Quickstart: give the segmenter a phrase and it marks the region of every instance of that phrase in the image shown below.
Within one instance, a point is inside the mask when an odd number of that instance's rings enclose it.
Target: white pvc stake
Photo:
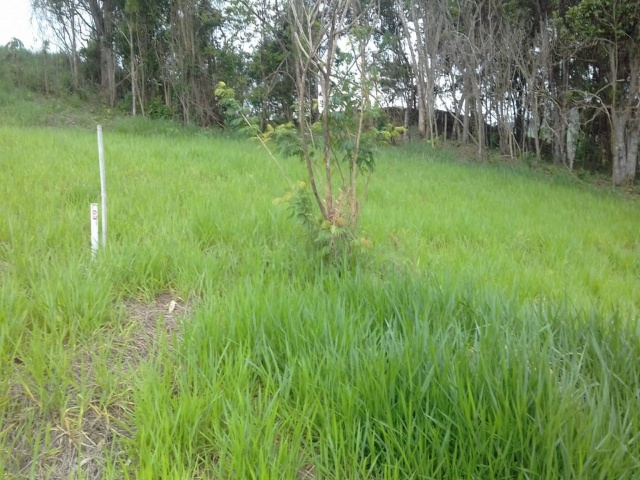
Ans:
[[[90,204],[91,232],[91,244],[92,258],[95,258],[99,247],[98,215],[98,205],[99,204],[95,203]]]
[[[102,126],[98,124],[97,128],[98,146],[101,190],[102,210],[102,246],[106,247],[107,231],[107,203],[106,178],[104,156],[104,148],[102,132]]]

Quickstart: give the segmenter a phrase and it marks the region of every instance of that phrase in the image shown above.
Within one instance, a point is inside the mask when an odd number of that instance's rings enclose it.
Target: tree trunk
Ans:
[[[137,98],[136,85],[137,81],[136,77],[135,54],[134,48],[133,29],[132,22],[130,19],[129,24],[129,33],[130,55],[130,68],[131,86],[132,108],[132,116],[136,117],[137,111]]]
[[[105,37],[101,52],[101,86],[110,107],[114,107],[115,105],[116,94],[115,81],[115,61],[113,49],[109,41]]]
[[[580,129],[579,119],[580,120],[578,107],[572,107],[568,113],[567,120],[568,124],[566,136],[566,155],[567,165],[570,170],[573,170],[574,163],[576,155],[577,141]]]
[[[71,20],[71,62],[72,66],[73,86],[74,91],[78,93],[79,87],[79,75],[78,58],[77,39],[76,24],[75,26],[76,15],[75,10],[70,14]]]
[[[411,67],[414,73],[414,77],[416,81],[418,110],[418,127],[420,139],[424,139],[426,135],[425,114],[425,92],[424,79],[420,54],[416,55],[411,33],[404,10],[404,5],[400,0],[396,0],[398,11],[400,17],[409,51]],[[416,30],[414,35],[418,36],[419,32]],[[412,6],[414,5],[412,1]]]
[[[639,81],[637,77],[640,72],[640,61],[636,58],[631,58],[629,68],[630,66],[631,81],[629,85],[629,92],[619,90],[617,82],[619,71],[619,53],[616,45],[608,48],[612,82],[611,127],[611,146],[613,162],[612,175],[613,184],[618,186],[635,180],[637,163],[638,143],[640,139],[640,118],[635,110],[630,104],[640,92]]]
[[[640,147],[640,121],[636,120],[635,125],[632,126],[627,138],[627,169],[626,173],[629,181],[634,181],[636,177],[638,158],[638,151]]]
[[[541,122],[539,110],[538,97],[534,93],[534,103],[532,107],[532,116],[533,126],[532,130],[534,137],[536,155],[536,159],[539,163],[541,160],[541,145],[540,140]]]
[[[424,125],[424,133],[420,136],[425,137],[428,129],[429,139],[434,146],[434,137],[436,136],[435,121],[435,113],[434,88],[435,84],[434,65],[434,55],[429,53],[429,46],[432,44],[437,46],[439,38],[440,31],[435,24],[435,17],[433,9],[429,11],[426,4],[422,9],[422,30],[419,28],[420,22],[416,7],[415,0],[411,0],[410,5],[411,16],[415,31],[419,73],[418,82],[421,82],[422,92],[421,98],[423,103],[423,119],[420,125]]]
[[[611,113],[612,127],[611,137],[612,141],[613,166],[612,179],[614,185],[619,186],[635,180],[637,164],[638,146],[640,139],[639,125],[631,117],[629,111],[618,111],[614,109]]]
[[[406,102],[404,114],[404,126],[403,139],[404,143],[407,143],[409,138],[408,136],[408,132],[410,120],[410,98],[405,98]]]
[[[461,131],[462,114],[463,98],[458,100],[456,97],[456,91],[455,88],[452,94],[454,109],[454,123],[453,127],[452,138],[460,142],[462,141],[462,129]]]
[[[469,143],[470,131],[470,118],[471,114],[469,98],[468,90],[465,87],[465,92],[463,97],[464,105],[462,136],[462,144],[466,145]]]
[[[114,7],[113,0],[103,0],[101,4],[96,0],[89,0],[88,5],[93,21],[98,42],[100,58],[101,86],[102,93],[110,106],[115,106],[116,91],[115,80],[115,56],[113,48],[114,18]]]
[[[474,92],[476,112],[477,135],[478,155],[478,160],[482,161],[483,157],[483,151],[485,144],[485,133],[484,118],[482,101],[480,88],[479,81],[474,82]]]

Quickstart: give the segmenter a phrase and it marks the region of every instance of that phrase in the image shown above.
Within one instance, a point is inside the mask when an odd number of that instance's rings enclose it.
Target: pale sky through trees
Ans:
[[[32,49],[40,48],[41,43],[37,38],[37,24],[31,24],[31,13],[30,0],[0,0],[0,45],[4,45],[10,41],[14,37],[22,41],[27,48]]]

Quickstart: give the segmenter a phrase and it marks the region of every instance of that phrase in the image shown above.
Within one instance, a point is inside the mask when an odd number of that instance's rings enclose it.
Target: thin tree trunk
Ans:
[[[469,99],[468,90],[465,89],[465,93],[463,97],[464,101],[464,114],[463,123],[462,140],[462,144],[466,145],[469,143],[470,131],[470,115],[471,117],[470,104]]]
[[[420,23],[418,17],[416,9],[415,0],[410,0],[410,11],[412,20],[415,30],[418,70],[417,82],[421,85],[422,94],[419,96],[422,104],[422,118],[420,122],[420,127],[422,128],[421,137],[425,139],[428,125],[429,139],[433,142],[433,103],[432,99],[433,93],[433,87],[430,81],[430,66],[425,44],[426,26],[426,19],[423,19],[423,27],[425,31],[421,32],[419,27]]]
[[[416,80],[418,111],[418,128],[420,138],[425,138],[426,134],[425,123],[425,90],[422,66],[419,56],[416,54],[404,9],[404,5],[400,0],[396,0],[399,15],[402,23],[406,41],[409,49],[411,66]],[[420,35],[416,30],[415,35]]]
[[[74,6],[74,11],[70,13],[71,21],[71,36],[72,34],[71,43],[72,41],[71,50],[72,75],[73,77],[73,88],[76,93],[79,89],[79,70],[78,63],[77,40],[77,35],[75,21],[76,20],[75,5]]]
[[[579,120],[580,120],[578,108],[574,106],[569,110],[567,118],[568,124],[566,138],[567,150],[566,154],[568,170],[573,170],[575,160],[576,156],[577,140],[580,129]]]
[[[333,192],[331,157],[331,137],[329,121],[330,119],[330,111],[328,103],[330,99],[332,65],[328,61],[325,66],[322,85],[323,97],[325,104],[322,114],[324,141],[324,152],[325,176],[326,182],[325,203],[328,219],[332,222],[334,221]],[[336,39],[335,22],[335,16],[331,20],[331,26],[328,35],[327,58],[333,60]]]
[[[474,92],[476,112],[477,135],[478,153],[478,160],[483,160],[483,151],[485,144],[485,134],[484,117],[482,105],[482,100],[480,90],[480,86],[476,81],[474,84]]]
[[[539,163],[541,160],[541,152],[540,135],[541,125],[539,109],[538,101],[538,97],[534,92],[534,97],[532,109],[533,131],[535,146],[536,155],[536,159]]]
[[[410,102],[409,98],[405,98],[406,102],[404,113],[404,126],[403,139],[404,143],[407,143],[409,138],[408,134],[410,119]]]
[[[132,108],[132,116],[136,117],[137,113],[137,95],[136,88],[137,80],[136,76],[135,55],[134,46],[133,31],[133,27],[131,21],[129,21],[129,33],[130,55],[130,66],[131,86]]]

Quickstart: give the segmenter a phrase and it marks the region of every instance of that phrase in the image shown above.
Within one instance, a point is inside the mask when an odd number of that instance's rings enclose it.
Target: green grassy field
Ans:
[[[92,262],[89,246],[89,202],[100,202],[96,138],[91,130],[0,126],[0,478],[324,478],[339,479],[478,478],[639,478],[640,466],[640,202],[605,188],[581,185],[568,176],[548,176],[521,166],[483,165],[458,161],[454,152],[417,145],[382,150],[363,211],[362,232],[376,247],[360,254],[351,270],[323,264],[286,207],[272,203],[288,189],[266,154],[253,142],[143,121],[123,120],[105,128],[110,243]],[[284,162],[293,179],[304,179],[303,166],[291,159]]]

